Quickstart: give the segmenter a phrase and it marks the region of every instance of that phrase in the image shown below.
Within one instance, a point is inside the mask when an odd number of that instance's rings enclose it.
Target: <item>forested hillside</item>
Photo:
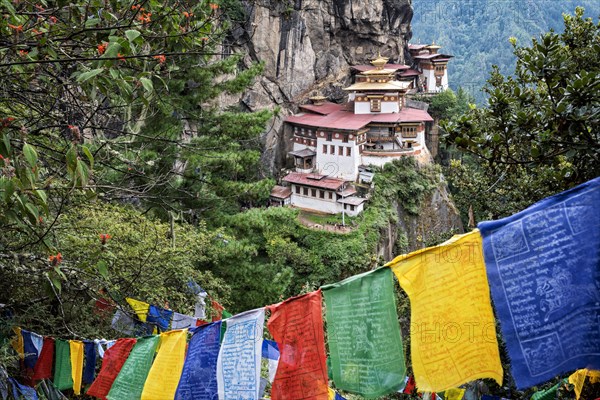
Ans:
[[[509,0],[485,0],[463,1],[429,0],[413,0],[414,13],[411,43],[428,43],[434,41],[443,47],[441,51],[455,55],[448,67],[450,87],[456,90],[461,86],[474,96],[478,103],[482,103],[486,97],[481,89],[490,73],[493,65],[498,65],[502,74],[512,74],[516,60],[509,42],[509,37],[515,37],[519,45],[524,46],[528,45],[532,37],[551,30],[563,31],[563,13],[573,13],[576,6],[585,7],[587,17],[597,18],[600,13],[600,3],[594,0],[567,0],[563,1],[547,0],[531,0],[527,1]]]

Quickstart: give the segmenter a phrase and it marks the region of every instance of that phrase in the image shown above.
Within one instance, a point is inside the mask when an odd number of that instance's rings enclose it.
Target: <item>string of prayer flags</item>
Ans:
[[[483,237],[484,254],[492,295],[511,363],[512,374],[519,389],[530,387],[568,371],[583,367],[600,369],[600,335],[597,306],[600,300],[600,177],[572,189],[545,199],[514,215],[497,221],[483,222],[478,225]]]
[[[457,388],[451,388],[444,391],[444,399],[447,400],[462,400],[463,397],[465,393],[465,389]]]
[[[160,336],[148,336],[146,337],[138,338],[136,343],[130,353],[114,382],[107,396],[107,400],[140,400],[142,391],[153,361],[156,350],[160,340]]]
[[[277,343],[273,341],[265,339],[264,338],[262,348],[262,358],[267,360],[268,364],[268,370],[269,382],[273,383],[277,369],[280,357],[280,354]]]
[[[70,340],[69,342],[70,352],[71,370],[73,385],[72,387],[75,395],[80,395],[81,389],[83,368],[84,354],[84,344],[80,341]]]
[[[419,391],[440,392],[479,378],[492,378],[501,385],[503,375],[495,329],[495,322],[490,300],[489,291],[482,251],[481,236],[477,230],[463,235],[458,235],[440,245],[419,250],[407,255],[399,256],[386,265],[391,267],[401,286],[410,298],[411,312],[411,357],[415,380]]]
[[[97,353],[100,358],[104,358],[104,354],[106,350],[107,350],[111,347],[116,343],[116,340],[96,339],[95,338],[94,342],[96,345]]]
[[[600,397],[600,371],[594,370],[585,369],[577,370],[577,371],[568,377],[568,382],[574,386],[575,395],[578,400],[581,398],[588,399],[595,399]],[[596,394],[588,393],[584,393],[586,390],[586,386],[591,387],[586,391],[592,392],[592,391]],[[593,388],[590,386],[599,386],[594,390],[588,390]]]
[[[213,323],[201,326],[195,329],[188,345],[188,351],[181,376],[175,396],[175,400],[218,400],[217,371],[217,362],[220,348],[221,328],[222,322],[218,321]]]
[[[93,381],[95,376],[96,358],[96,346],[93,341],[86,340],[84,343],[84,350],[85,364],[82,377],[82,382],[85,384],[91,384]]]
[[[108,394],[114,381],[119,373],[129,354],[136,342],[136,339],[130,338],[123,338],[118,340],[110,348],[105,351],[101,368],[98,375],[88,390],[86,394],[104,400]]]
[[[154,326],[150,324],[143,322],[137,321],[121,310],[117,310],[114,315],[111,323],[111,327],[121,333],[128,336],[144,336],[152,334]]]
[[[321,290],[291,298],[283,302],[266,307],[271,313],[267,325],[280,350],[280,358],[271,392],[272,397],[277,399],[296,400],[308,398],[326,400],[328,396],[328,382],[324,341],[322,314],[322,301]]]
[[[139,320],[143,322],[147,322],[146,321],[150,306],[148,303],[131,298],[126,298],[126,300],[132,308],[138,317]]]
[[[45,337],[43,343],[42,349],[39,356],[35,366],[33,375],[32,379],[35,380],[49,379],[52,378],[52,366],[54,359],[55,342],[53,338],[49,337]]]
[[[228,319],[226,323],[226,329],[218,356],[217,367],[218,392],[220,400],[236,400],[241,398],[252,400],[259,398],[262,342],[263,338],[263,329],[265,314],[264,307],[239,314]]]
[[[187,334],[187,330],[178,330],[161,333],[159,349],[154,362],[148,374],[141,396],[141,400],[150,400],[173,399],[176,391],[183,367],[185,357]]]
[[[159,327],[161,331],[168,331],[170,323],[173,316],[173,310],[164,309],[150,304],[146,322],[151,323],[155,323]]]
[[[55,342],[55,362],[53,382],[59,390],[71,389],[73,386],[73,382],[71,370],[70,346],[68,341],[57,339]]]
[[[332,369],[333,380],[337,388],[367,397],[377,397],[399,390],[403,383],[406,369],[403,354],[403,348],[396,307],[393,285],[392,271],[388,268],[382,268],[351,277],[341,282],[322,287],[326,309],[327,332]]]

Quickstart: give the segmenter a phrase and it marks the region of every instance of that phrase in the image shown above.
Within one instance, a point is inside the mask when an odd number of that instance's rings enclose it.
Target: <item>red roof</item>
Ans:
[[[345,105],[342,105],[330,102],[325,102],[324,104],[320,105],[308,104],[299,106],[301,109],[315,113],[323,115],[327,115],[333,112],[341,110]]]
[[[420,75],[420,72],[416,70],[412,69],[408,69],[408,70],[401,72],[400,76],[403,77],[417,76]]]
[[[386,64],[383,69],[399,70],[411,68],[409,66],[402,64]],[[351,68],[359,72],[363,72],[375,69],[376,68],[372,65],[355,65],[357,66],[352,66]]]
[[[285,199],[291,196],[291,190],[290,188],[277,185],[275,185],[272,190],[270,196],[273,197],[278,198]]]
[[[409,44],[408,47],[411,50],[419,50],[424,48],[428,46],[425,44]]]
[[[291,183],[296,184],[337,191],[340,187],[344,185],[345,181],[341,179],[326,177],[327,176],[305,173],[292,172],[283,178],[283,181]]]
[[[357,131],[372,122],[382,123],[419,122],[433,121],[432,117],[425,111],[419,109],[404,107],[399,113],[379,114],[355,114],[351,112],[340,110],[324,116],[315,114],[304,114],[288,117],[285,121],[289,123],[327,129],[348,130]]]
[[[454,57],[454,56],[446,54],[440,54],[427,54],[414,56],[415,59],[427,59],[438,58],[447,60],[448,59]]]

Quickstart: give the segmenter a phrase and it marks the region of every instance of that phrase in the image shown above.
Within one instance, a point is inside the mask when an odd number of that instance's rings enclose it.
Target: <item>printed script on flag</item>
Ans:
[[[518,388],[526,388],[571,370],[586,367],[600,370],[600,251],[600,177],[572,189],[545,199],[523,211],[502,220],[480,223],[479,228],[483,236],[485,261],[493,297],[511,361],[511,369]]]
[[[311,399],[328,400],[328,384],[322,315],[322,304],[321,290],[292,298],[267,308],[272,313],[268,323],[268,328],[277,343],[280,350],[280,358],[271,393],[273,398],[290,400]]]
[[[338,283],[321,287],[325,298],[327,329],[333,380],[337,388],[371,398],[397,391],[402,387],[405,376],[405,367],[402,342],[393,287],[392,271],[388,268],[381,268],[376,270],[354,276]]]
[[[500,360],[493,313],[491,307],[488,283],[483,259],[481,237],[477,230],[467,234],[456,236],[441,245],[424,249],[398,257],[389,263],[401,286],[409,296],[411,305],[411,355],[416,384],[419,391],[440,392],[479,378],[491,378],[502,384],[503,371]]]

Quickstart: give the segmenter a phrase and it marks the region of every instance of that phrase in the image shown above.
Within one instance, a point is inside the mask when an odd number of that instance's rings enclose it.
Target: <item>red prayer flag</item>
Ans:
[[[116,343],[105,352],[100,372],[88,390],[86,394],[104,400],[111,389],[113,383],[120,371],[136,341],[134,338],[125,338],[116,340]]]
[[[52,373],[54,354],[54,339],[50,337],[44,337],[43,346],[37,361],[34,367],[34,372],[31,380],[53,379]]]
[[[293,400],[310,398],[327,400],[329,395],[322,315],[322,301],[321,290],[292,298],[278,304],[266,307],[271,313],[267,326],[278,346],[280,351],[280,358],[271,393],[273,399]]]
[[[405,387],[403,391],[404,394],[412,394],[415,388],[415,381],[413,377],[411,376],[410,376]]]
[[[217,302],[213,300],[212,300],[211,304],[213,309],[215,313],[215,315],[213,315],[212,320],[213,322],[218,321],[222,319],[222,314],[224,310],[224,307]]]

